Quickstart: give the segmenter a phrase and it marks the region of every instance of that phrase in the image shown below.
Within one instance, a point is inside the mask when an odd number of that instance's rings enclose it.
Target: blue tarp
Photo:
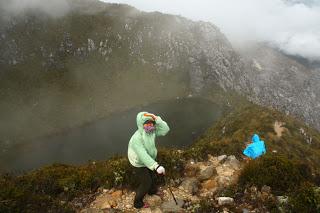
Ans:
[[[243,154],[250,158],[254,159],[266,153],[266,150],[265,145],[263,140],[262,142],[257,134],[254,134],[252,138],[252,143],[248,145],[244,151],[243,150]]]

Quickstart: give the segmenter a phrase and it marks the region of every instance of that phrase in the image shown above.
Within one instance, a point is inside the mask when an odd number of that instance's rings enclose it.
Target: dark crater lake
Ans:
[[[137,130],[136,121],[136,116],[139,111],[147,111],[161,116],[168,124],[171,130],[166,136],[157,138],[156,141],[157,146],[172,147],[182,148],[192,144],[194,140],[217,121],[224,113],[229,108],[201,98],[183,98],[158,102],[143,106],[133,108],[129,110],[119,113],[115,113],[107,117],[69,130],[59,134],[39,138],[27,143],[9,149],[2,157],[1,164],[5,165],[3,169],[11,172],[34,169],[46,165],[54,163],[81,164],[91,160],[104,160],[116,154],[126,155],[128,142],[133,133]]]

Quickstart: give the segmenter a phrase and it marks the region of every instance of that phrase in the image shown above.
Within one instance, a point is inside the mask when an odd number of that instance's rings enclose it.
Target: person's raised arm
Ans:
[[[156,136],[164,136],[168,133],[170,129],[167,123],[165,121],[164,122],[160,116],[157,116],[155,121],[156,123]]]

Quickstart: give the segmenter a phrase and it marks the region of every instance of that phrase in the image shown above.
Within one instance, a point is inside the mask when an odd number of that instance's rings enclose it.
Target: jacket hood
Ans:
[[[144,116],[145,113],[149,113],[147,112],[142,112],[138,113],[136,118],[137,126],[139,131],[143,131],[143,124],[148,120],[153,120],[148,116]]]
[[[255,143],[260,141],[260,139],[258,135],[256,134],[254,134],[252,138],[252,142]]]

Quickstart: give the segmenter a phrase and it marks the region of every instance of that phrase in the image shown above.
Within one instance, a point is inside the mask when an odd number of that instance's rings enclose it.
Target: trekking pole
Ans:
[[[168,183],[168,187],[171,194],[176,204],[177,205],[178,205],[177,201],[171,189],[169,184]],[[167,184],[166,177],[163,175],[166,186]]]

